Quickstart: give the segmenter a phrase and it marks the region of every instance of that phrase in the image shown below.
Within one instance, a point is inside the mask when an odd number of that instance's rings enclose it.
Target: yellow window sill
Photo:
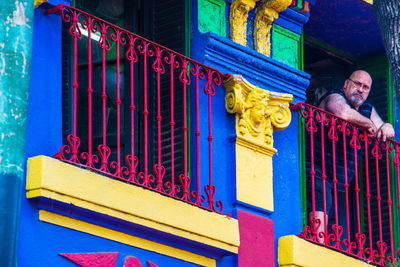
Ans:
[[[317,267],[329,267],[333,266],[338,267],[346,267],[350,266],[355,267],[369,267],[373,266],[362,261],[333,250],[312,243],[293,235],[281,237],[278,242],[278,260],[279,266],[290,267],[298,266]]]
[[[82,212],[88,211],[88,218],[92,223],[94,218],[90,218],[90,214],[96,214],[95,218],[101,220],[102,217],[115,219],[117,221],[137,226],[145,232],[161,233],[157,236],[169,236],[168,238],[183,240],[183,244],[188,244],[188,247],[205,247],[208,253],[216,253],[215,257],[234,254],[238,254],[239,238],[238,221],[230,217],[207,211],[189,204],[167,197],[155,192],[133,185],[124,183],[46,156],[37,156],[28,160],[26,194],[28,199],[35,200],[48,211],[66,216],[74,213],[74,209],[78,209]],[[65,212],[60,208],[52,210],[55,206],[64,207]],[[119,227],[125,227],[120,224],[115,224]]]

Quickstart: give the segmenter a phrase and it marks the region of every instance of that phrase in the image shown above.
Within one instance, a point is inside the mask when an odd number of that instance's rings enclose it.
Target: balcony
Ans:
[[[72,47],[72,91],[71,131],[68,135],[65,143],[55,157],[61,160],[125,182],[134,184],[145,188],[208,210],[219,213],[223,213],[223,203],[215,198],[216,189],[213,183],[213,133],[211,103],[216,89],[227,76],[216,70],[101,19],[72,7],[60,5],[46,12],[46,14],[57,13],[67,25]],[[188,97],[191,85],[194,89],[194,98],[195,106],[191,108],[193,124],[189,125]],[[206,135],[208,150],[200,154],[200,137]],[[193,161],[189,162],[189,141],[192,137],[194,141],[191,151],[195,156]],[[200,174],[200,159],[208,161],[208,169]],[[206,116],[200,114],[199,104],[208,105]],[[200,132],[200,123],[208,127],[207,133]],[[194,170],[194,177],[190,177],[189,164]],[[82,62],[82,53],[88,57]],[[83,38],[86,44],[81,46]],[[88,51],[81,51],[84,46]],[[84,89],[80,84],[85,83]]]
[[[68,131],[64,136],[64,142],[54,159],[41,156],[28,159],[26,196],[39,211],[39,220],[142,248],[157,247],[160,253],[205,266],[214,266],[217,258],[238,253],[239,241],[238,222],[223,209],[223,204],[218,198],[214,169],[215,164],[214,130],[212,106],[215,92],[227,75],[120,27],[72,7],[61,5],[45,11],[50,16],[59,15],[63,22],[63,64],[66,71],[66,88],[62,93],[63,129]],[[59,25],[45,25],[52,29]]]
[[[366,130],[358,127],[350,122],[318,108],[304,103],[300,103],[290,108],[298,111],[301,116],[301,125],[304,125],[305,140],[306,176],[304,201],[308,201],[306,214],[308,223],[299,237],[314,243],[343,253],[362,260],[368,263],[383,266],[396,264],[400,255],[398,237],[400,198],[399,190],[400,180],[400,143],[392,140],[382,142],[368,136]],[[321,221],[316,215],[317,211],[322,211],[324,217],[329,219]],[[333,207],[329,210],[329,201]]]

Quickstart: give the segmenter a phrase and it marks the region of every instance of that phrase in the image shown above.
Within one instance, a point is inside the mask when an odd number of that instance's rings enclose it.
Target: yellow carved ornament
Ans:
[[[289,94],[284,94],[272,92],[264,90],[249,83],[240,75],[234,75],[224,82],[226,90],[226,108],[228,112],[236,114],[236,129],[238,137],[243,139],[262,148],[273,148],[273,130],[284,130],[289,124],[291,120],[291,113],[289,109],[289,103],[293,100],[293,96]]]
[[[256,10],[256,17],[255,17],[253,34],[254,42],[254,46],[255,50],[267,56],[270,56],[271,46],[270,38],[271,32],[271,28],[274,21],[279,17],[279,13],[287,9],[290,4],[293,0],[264,0],[261,4]]]
[[[49,0],[34,0],[34,8],[36,8],[40,6],[42,4],[48,1]]]
[[[230,39],[235,42],[240,44],[246,46],[247,24],[248,12],[255,7],[255,3],[259,0],[233,0],[230,9]]]

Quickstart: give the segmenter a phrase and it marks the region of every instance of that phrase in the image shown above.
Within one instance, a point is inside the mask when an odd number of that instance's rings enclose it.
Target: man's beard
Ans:
[[[358,93],[353,93],[350,98],[351,102],[356,105],[361,105],[364,101],[364,99],[362,95]],[[357,97],[359,96],[362,98]]]

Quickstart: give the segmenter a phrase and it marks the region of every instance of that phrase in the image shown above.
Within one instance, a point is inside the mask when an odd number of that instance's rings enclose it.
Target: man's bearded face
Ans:
[[[343,92],[348,100],[356,109],[364,103],[368,96],[372,85],[372,80],[370,76],[367,72],[361,71],[356,71],[344,82]]]

